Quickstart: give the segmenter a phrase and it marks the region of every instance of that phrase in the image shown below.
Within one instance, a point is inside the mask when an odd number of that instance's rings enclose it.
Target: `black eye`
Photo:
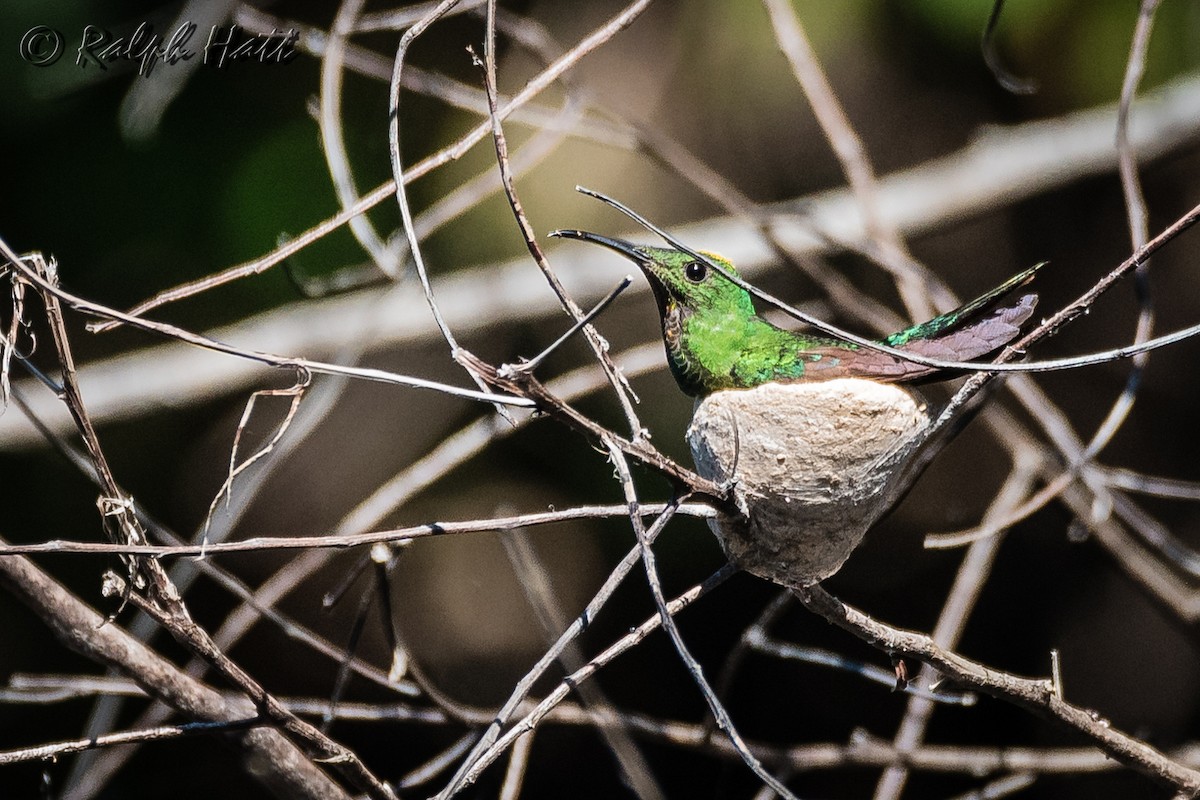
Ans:
[[[701,262],[695,261],[688,263],[685,267],[685,275],[688,280],[694,283],[700,283],[707,277],[708,269],[707,265]]]

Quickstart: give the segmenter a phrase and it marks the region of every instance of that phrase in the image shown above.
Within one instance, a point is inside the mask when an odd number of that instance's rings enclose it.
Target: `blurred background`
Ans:
[[[64,288],[107,306],[125,309],[159,291],[259,257],[339,211],[319,130],[321,61],[308,52],[335,15],[332,3],[9,3],[0,9],[0,94],[6,111],[0,144],[8,177],[0,233],[14,249],[55,255]],[[724,239],[720,206],[645,145],[648,140],[683,148],[750,201],[802,220],[812,201],[846,182],[757,3],[663,0],[566,74],[586,109],[547,155],[517,177],[521,197],[537,235],[562,226],[631,235],[627,221],[572,189],[578,183],[620,198],[698,247],[736,255],[746,245]],[[979,43],[992,6],[985,0],[797,0],[793,5],[849,118],[881,177],[959,152],[987,132],[1116,102],[1138,13],[1136,2],[1009,0],[995,35],[1006,68],[1038,84],[1035,94],[1010,94],[985,67]],[[1061,505],[1053,504],[1012,529],[958,649],[1001,670],[1045,676],[1058,649],[1068,697],[1163,750],[1187,745],[1200,735],[1200,662],[1195,624],[1131,578]],[[357,654],[387,671],[392,623],[424,680],[458,704],[485,710],[500,704],[548,643],[498,533],[419,541],[394,558],[382,607],[358,552],[329,553],[278,606],[339,646],[346,646],[364,594],[372,601]],[[232,509],[213,518],[226,537],[327,534],[378,487],[486,413],[483,406],[429,392],[318,377],[283,448],[234,484]],[[242,346],[364,365],[469,386],[428,317],[409,263],[401,280],[312,299],[301,288],[371,274],[367,254],[345,225],[275,268],[154,311],[151,316],[198,332],[223,328]],[[172,392],[173,353],[149,334],[124,330],[92,336],[69,316],[77,362],[129,365],[104,374],[117,410],[99,416],[101,440],[121,484],[164,526],[193,539],[226,477],[234,435],[251,391],[290,386],[292,376],[265,370],[223,374],[228,357],[206,355],[207,388]],[[1084,174],[934,218],[907,241],[913,255],[962,297],[973,296],[1037,261],[1051,262],[1037,279],[1044,314],[1074,298],[1131,252],[1114,151]],[[496,363],[534,356],[568,326],[531,262],[495,176],[491,139],[408,186],[417,217],[478,176],[485,191],[421,240],[434,287],[451,286],[462,346]],[[930,631],[962,554],[922,548],[925,534],[974,526],[1010,468],[1005,450],[977,423],[947,449],[827,588],[868,613],[902,627]],[[370,524],[371,528],[621,501],[610,464],[586,440],[542,420],[497,439]],[[749,654],[731,676],[726,702],[744,737],[780,746],[847,742],[857,731],[891,740],[907,700],[851,674]],[[145,745],[103,781],[94,760],[0,766],[0,795],[15,797],[257,797],[261,791],[217,739]],[[13,542],[102,539],[94,487],[9,406],[0,422],[1,535]],[[236,12],[243,23],[300,27],[302,51],[286,64],[239,63],[217,70],[159,63],[147,78],[126,62],[78,67],[74,51],[87,24],[127,37],[143,21],[170,32],[184,14],[221,21]],[[1154,354],[1132,415],[1103,454],[1103,463],[1187,481],[1200,481],[1198,345],[1190,341]],[[576,615],[633,540],[628,519],[553,525],[528,532],[564,620]],[[552,725],[536,738],[523,790],[526,797],[610,797],[630,794],[603,740],[588,726]],[[596,680],[615,707],[659,719],[703,723],[706,708],[661,633],[603,671]],[[502,3],[526,39],[498,37],[500,92],[511,96],[543,67],[535,44],[561,53],[625,6],[599,1]],[[938,709],[926,738],[936,745],[1079,747],[1086,742],[1005,703],[983,699],[975,707]],[[289,697],[329,697],[339,664],[261,622],[230,653],[274,692]],[[387,82],[348,70],[336,116],[360,194],[388,181]],[[683,633],[712,677],[777,589],[741,574],[680,618]],[[381,776],[395,781],[463,736],[462,724],[335,722],[331,734],[356,749]],[[666,797],[750,797],[759,784],[736,760],[649,737],[638,741]],[[1200,118],[1141,168],[1152,235],[1195,205],[1200,184]],[[64,650],[30,612],[1,595],[0,675],[101,674],[101,669]],[[1200,68],[1200,5],[1170,0],[1158,9],[1141,91],[1150,95]],[[482,49],[483,18],[471,12],[437,22],[410,50],[412,70],[480,92],[483,83],[465,48]],[[1117,363],[1040,377],[1037,382],[1086,440],[1123,387],[1129,365]],[[402,157],[410,166],[454,141],[485,117],[410,89],[401,100]],[[0,703],[0,749],[83,736],[95,703],[91,697],[53,704]],[[1151,275],[1159,331],[1194,324],[1200,314],[1193,233],[1156,256]],[[1124,285],[1032,355],[1045,358],[1119,346],[1131,340],[1138,305]],[[691,465],[682,436],[692,409],[651,350],[656,367],[633,378],[640,418],[664,453]],[[678,519],[656,547],[669,596],[706,578],[723,560],[703,521]],[[1040,777],[1018,796],[1036,798],[1167,797],[1159,786],[1127,770]],[[615,354],[658,339],[658,320],[641,280],[597,322]],[[776,636],[891,669],[886,657],[792,606],[772,627]],[[595,300],[628,266],[568,244],[548,249],[563,282]],[[581,640],[592,655],[654,611],[637,572]],[[756,283],[837,323],[855,324],[804,270],[757,266]],[[846,766],[800,773],[788,785],[802,797],[868,797],[880,769]],[[832,251],[821,264],[903,316],[888,275],[859,254]],[[98,575],[116,559],[56,555],[37,562],[106,614]],[[237,604],[225,587],[202,575],[186,594],[194,615],[214,630]],[[1196,504],[1148,498],[1144,506],[1186,545],[1200,539]],[[906,797],[954,797],[987,783],[969,774],[912,773]],[[67,49],[56,63],[38,67],[20,57],[21,35],[38,24],[63,32]],[[214,559],[253,588],[297,556],[266,553]],[[272,436],[287,400],[263,400],[244,434],[243,457]],[[383,30],[354,34],[353,44],[389,71],[399,34]],[[539,302],[525,313],[484,277],[522,274]],[[557,352],[538,373],[550,379],[587,363],[589,352],[578,339]],[[620,431],[623,417],[610,392],[591,392],[578,407]],[[540,148],[536,126],[515,116],[506,125],[513,151]],[[351,679],[348,701],[410,702],[365,680]],[[400,224],[392,199],[367,215],[385,238]],[[132,726],[147,705],[139,698],[111,711],[115,731]],[[645,471],[637,474],[644,501],[667,499],[668,483]],[[463,796],[496,796],[503,763]],[[51,405],[50,393],[13,367],[20,390]],[[567,91],[554,85],[536,104],[556,113]],[[43,331],[31,359],[49,369],[54,357]],[[352,590],[328,611],[321,599],[350,579]],[[184,654],[159,633],[152,642],[172,659]],[[361,333],[345,337],[333,300]]]

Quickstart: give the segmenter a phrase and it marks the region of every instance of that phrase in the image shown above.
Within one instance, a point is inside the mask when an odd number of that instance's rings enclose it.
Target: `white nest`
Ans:
[[[874,522],[886,513],[905,487],[899,484],[902,468],[919,443],[930,421],[923,402],[904,388],[856,378],[803,384],[767,384],[748,390],[729,390],[714,393],[698,403],[687,436],[699,474],[720,483],[732,481],[735,500],[746,512],[744,519],[722,516],[709,521],[729,558],[746,571],[786,586],[807,586],[823,580],[840,568]]]

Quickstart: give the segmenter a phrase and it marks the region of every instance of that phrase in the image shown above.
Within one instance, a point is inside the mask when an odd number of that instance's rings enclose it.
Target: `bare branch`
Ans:
[[[1144,742],[1120,731],[1095,712],[1074,706],[1055,694],[1051,681],[1023,678],[993,669],[940,647],[927,636],[889,626],[841,602],[818,586],[792,589],[795,596],[811,611],[885,652],[917,659],[930,665],[948,678],[973,686],[986,693],[1015,704],[1085,735],[1111,757],[1171,787],[1193,793],[1200,792],[1200,772],[1183,766]]]
[[[255,714],[248,702],[230,702],[217,692],[182,673],[165,659],[87,606],[22,556],[0,558],[0,583],[39,617],[67,647],[99,663],[118,669],[135,681],[148,693],[161,699],[192,719],[224,722],[243,720]],[[253,764],[250,773],[258,777],[281,796],[324,800],[349,797],[298,749],[273,728],[259,728],[235,735],[241,740],[247,760]]]

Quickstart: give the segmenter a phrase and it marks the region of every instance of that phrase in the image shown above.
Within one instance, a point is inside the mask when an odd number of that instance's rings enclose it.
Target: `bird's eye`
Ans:
[[[701,262],[695,261],[691,261],[685,267],[685,275],[688,280],[694,283],[700,283],[707,277],[708,271],[707,265]]]

